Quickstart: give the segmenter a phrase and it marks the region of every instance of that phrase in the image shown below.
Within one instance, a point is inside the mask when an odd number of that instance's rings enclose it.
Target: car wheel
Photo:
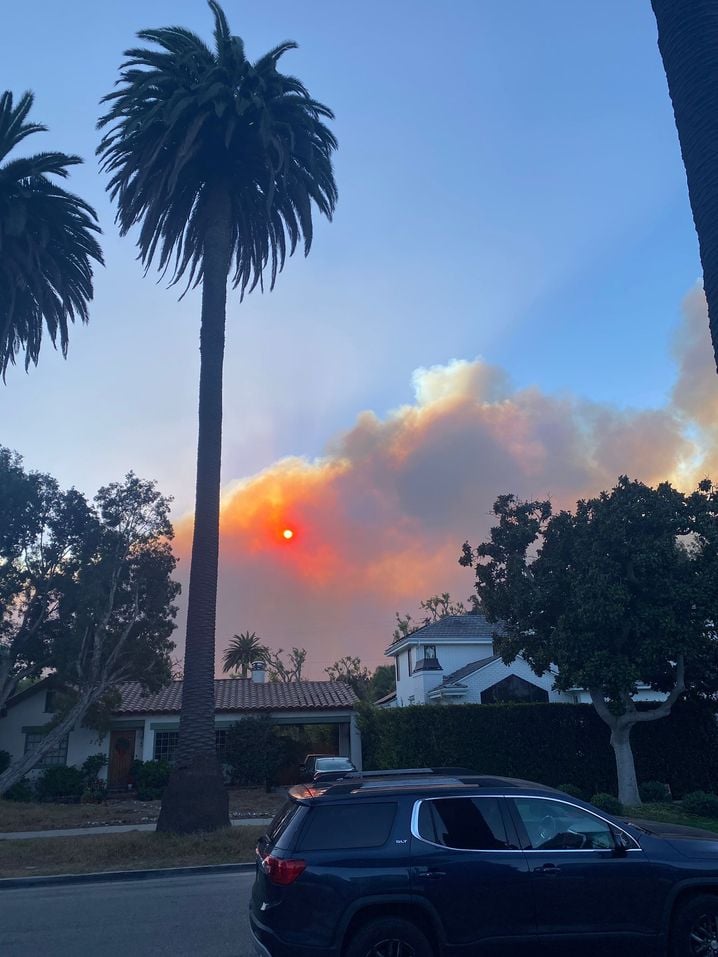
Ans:
[[[718,957],[718,897],[711,895],[702,895],[692,899],[682,906],[675,916],[671,936],[671,957]]]
[[[424,933],[413,922],[400,918],[379,918],[359,927],[352,935],[345,953],[345,957],[434,957],[433,949]]]

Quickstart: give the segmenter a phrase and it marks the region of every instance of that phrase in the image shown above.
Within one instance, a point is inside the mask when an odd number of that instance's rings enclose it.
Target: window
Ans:
[[[612,831],[608,823],[581,808],[563,802],[530,798],[514,798],[514,805],[528,837],[527,850],[609,850],[614,848],[615,844]]]
[[[415,649],[410,646],[407,652],[408,669],[408,673],[410,676],[413,672],[413,670],[415,655]]]
[[[488,797],[450,798],[423,801],[420,806],[418,821],[418,832],[420,837],[429,842],[456,849],[475,850],[510,850],[518,848],[508,842],[506,831],[498,798]]]
[[[510,675],[481,692],[481,703],[529,702],[547,702],[549,698],[548,691],[516,675]]]
[[[400,655],[397,654],[395,657],[396,679],[397,683],[401,679],[400,667]]]
[[[215,745],[218,759],[221,763],[227,761],[228,755],[227,751],[228,743],[227,739],[228,733],[228,728],[217,728],[215,731]]]
[[[436,645],[425,645],[424,648],[424,659],[436,659]]]
[[[378,847],[385,844],[391,832],[396,810],[396,803],[371,803],[362,801],[358,804],[316,806],[308,816],[308,822],[299,841],[298,850],[318,850],[364,848]]]
[[[57,691],[51,690],[46,692],[45,697],[44,713],[55,713],[58,711],[57,696]]]
[[[154,749],[153,756],[155,761],[162,761],[173,764],[176,751],[179,731],[175,730],[169,731],[159,731],[155,732],[154,741]]]
[[[36,766],[39,769],[59,766],[65,766],[67,762],[68,739],[69,735],[65,735],[59,742],[44,755]],[[45,736],[45,732],[28,732],[25,738],[25,754],[35,751],[43,740]]]

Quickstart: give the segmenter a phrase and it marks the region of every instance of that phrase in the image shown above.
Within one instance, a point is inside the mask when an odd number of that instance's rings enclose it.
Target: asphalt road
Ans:
[[[122,882],[97,883],[0,890],[0,956],[5,957],[78,957],[100,954],[104,957],[240,957],[252,957],[247,918],[248,899],[254,876],[251,872]]]

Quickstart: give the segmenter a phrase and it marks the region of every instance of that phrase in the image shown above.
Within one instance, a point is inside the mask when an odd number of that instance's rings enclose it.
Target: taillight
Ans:
[[[290,885],[299,877],[306,867],[306,862],[298,859],[284,859],[275,857],[270,854],[262,858],[261,864],[262,870],[272,883],[283,886]]]

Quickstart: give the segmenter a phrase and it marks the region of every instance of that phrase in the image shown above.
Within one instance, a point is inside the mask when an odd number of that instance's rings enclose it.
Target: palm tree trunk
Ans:
[[[666,74],[687,178],[690,201],[699,241],[714,357],[718,368],[718,0],[651,0],[658,27],[658,43]]]
[[[231,224],[228,198],[224,190],[218,190],[208,197],[203,259],[202,311],[200,341],[199,425],[195,514],[190,576],[182,703],[176,764],[163,800],[157,830],[179,833],[212,830],[229,825],[228,800],[215,750],[215,710],[214,687],[215,657],[215,625],[218,567],[222,405],[222,379],[226,310],[226,290],[231,254]]]

